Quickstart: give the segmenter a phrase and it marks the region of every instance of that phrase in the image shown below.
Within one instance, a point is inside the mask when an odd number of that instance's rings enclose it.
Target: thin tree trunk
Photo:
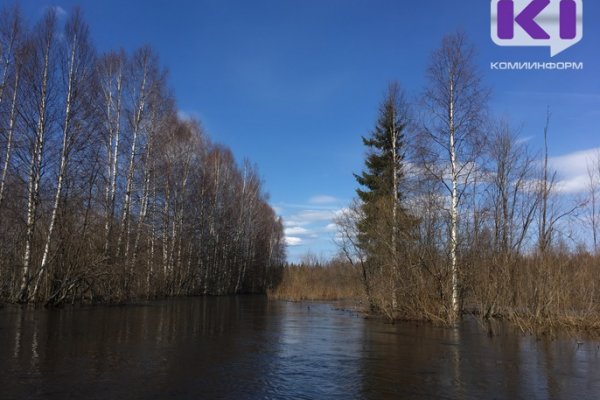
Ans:
[[[154,216],[156,211],[156,176],[152,181],[152,198],[151,207],[149,212],[150,216],[154,219],[151,224],[151,231],[149,239],[149,244],[150,252],[147,265],[147,297],[150,297],[151,291],[151,285],[154,274],[154,260],[156,236],[155,220]]]
[[[48,33],[46,40],[46,45],[44,51],[44,65],[42,75],[40,101],[38,111],[38,118],[36,130],[34,148],[29,168],[28,185],[27,217],[26,222],[26,234],[25,247],[23,257],[23,270],[21,280],[19,295],[19,301],[25,302],[29,299],[28,292],[30,280],[30,268],[34,235],[36,225],[37,209],[39,201],[39,195],[44,144],[45,140],[47,97],[50,62],[50,51],[52,40],[52,33]]]
[[[593,249],[595,255],[598,250],[597,227],[597,218],[596,220],[597,208],[596,189],[594,181],[594,175],[590,176],[591,184],[591,204],[592,208],[591,213],[592,233],[593,237]]]
[[[134,167],[137,142],[140,131],[143,112],[145,105],[145,94],[147,75],[147,65],[145,65],[140,90],[138,103],[134,120],[133,133],[127,177],[124,203],[124,207],[119,237],[117,244],[117,250],[119,253],[124,239],[125,245],[124,257],[127,261],[129,250],[129,244],[130,228],[129,219],[134,171]]]
[[[53,234],[60,205],[60,200],[69,157],[70,123],[72,116],[72,105],[74,84],[75,58],[77,43],[77,35],[75,34],[73,40],[70,60],[67,96],[65,106],[65,117],[63,129],[62,145],[60,166],[57,181],[57,188],[55,194],[54,202],[51,214],[51,218],[45,244],[41,263],[32,294],[32,299],[35,303],[41,280],[47,268],[48,258]]]
[[[12,99],[7,137],[7,145],[0,183],[0,209],[1,209],[4,197],[6,179],[12,156],[13,140],[16,118],[16,111],[20,73],[18,66],[15,71],[14,89]]]
[[[600,153],[596,157],[595,164],[590,172],[590,186],[592,194],[592,224],[593,236],[594,254],[598,254],[598,203],[597,205],[598,197],[598,179],[600,179]]]
[[[452,321],[456,321],[460,317],[459,286],[459,272],[457,251],[458,235],[458,173],[455,138],[454,115],[454,77],[452,76],[450,82],[449,122],[449,145],[451,161],[451,176],[452,182],[451,205],[451,228],[450,253],[451,263],[452,285]]]
[[[392,238],[391,236],[392,244],[392,260],[393,264],[392,269],[393,274],[392,295],[392,310],[397,309],[397,282],[399,274],[398,267],[397,237],[398,221],[398,217],[397,215],[399,198],[398,197],[398,157],[397,150],[398,133],[396,123],[396,113],[395,110],[392,114],[392,123],[391,138],[392,142],[393,174],[392,185],[393,183],[392,208]]]
[[[162,244],[162,254],[163,272],[165,287],[166,288],[171,275],[171,271],[169,265],[169,237],[168,233],[169,227],[169,220],[170,222],[169,213],[171,192],[169,179],[167,176],[167,182],[166,186],[164,203],[163,210],[163,221]]]
[[[548,179],[548,142],[547,138],[550,115],[548,111],[544,133],[544,158],[541,187],[541,198],[542,206],[540,219],[539,236],[539,249],[542,254],[545,253],[550,243],[550,236],[551,232],[548,228],[548,199],[550,192]]]
[[[132,253],[132,258],[130,268],[130,275],[132,274],[135,266],[137,255],[139,248],[139,243],[142,231],[145,221],[147,214],[149,198],[150,184],[153,167],[149,167],[148,164],[150,163],[149,158],[152,157],[152,152],[151,141],[148,145],[145,167],[144,180],[144,186],[141,205],[140,211],[138,219],[138,223],[137,230]]]
[[[2,76],[0,83],[0,106],[3,102],[5,89],[8,79],[11,60],[13,61],[16,59],[15,52],[15,46],[18,39],[19,33],[20,18],[18,14],[16,14],[12,22],[12,28],[8,48],[4,49],[4,66]],[[18,70],[18,66],[16,65],[16,66]],[[16,91],[16,85],[15,88]]]
[[[108,92],[109,99],[108,104],[108,112],[110,137],[108,149],[109,157],[108,167],[109,171],[108,206],[109,208],[105,224],[105,240],[104,249],[106,258],[110,253],[110,243],[113,231],[115,210],[116,194],[116,188],[118,172],[119,149],[120,139],[121,106],[123,77],[122,66],[122,58],[119,58],[119,70],[116,85],[116,107],[114,123],[114,129],[111,119],[111,112],[113,100],[112,97],[112,82],[110,85]]]

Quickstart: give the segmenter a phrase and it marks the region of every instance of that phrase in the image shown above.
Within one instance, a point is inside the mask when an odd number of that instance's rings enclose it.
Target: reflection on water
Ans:
[[[65,308],[61,310],[31,310],[11,308],[0,311],[0,399],[61,399],[65,398],[130,399],[410,399],[430,398],[459,399],[598,399],[600,392],[600,349],[597,342],[578,345],[575,340],[543,341],[504,332],[491,338],[473,323],[468,321],[456,330],[413,324],[387,324],[362,318],[324,304],[300,304],[268,301],[262,297],[222,297],[163,301],[142,306]]]

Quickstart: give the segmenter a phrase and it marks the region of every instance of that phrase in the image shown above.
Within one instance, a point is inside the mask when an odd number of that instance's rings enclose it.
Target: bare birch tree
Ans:
[[[557,191],[557,171],[551,168],[549,157],[549,141],[548,137],[551,118],[551,111],[548,109],[543,133],[544,137],[544,147],[543,158],[538,180],[537,194],[539,199],[540,207],[538,215],[538,249],[541,254],[545,254],[551,247],[559,227],[561,220],[571,216],[584,205],[580,201],[575,204],[560,204],[556,197]]]
[[[99,101],[102,105],[104,141],[106,156],[105,167],[106,171],[105,184],[105,220],[104,229],[105,233],[104,242],[104,257],[108,258],[112,255],[110,243],[113,235],[117,196],[117,185],[119,174],[119,158],[121,149],[120,145],[121,141],[123,88],[124,84],[124,71],[126,60],[124,52],[117,53],[112,52],[103,56],[98,63],[98,72],[101,96]]]
[[[66,20],[63,35],[54,9],[50,9],[30,32],[21,25],[17,10],[5,11],[0,19],[0,208],[2,221],[0,235],[0,300],[57,304],[67,301],[121,301],[138,296],[263,292],[278,280],[280,266],[285,262],[283,224],[271,208],[256,169],[246,164],[242,172],[229,149],[209,143],[199,123],[180,118],[156,56],[149,47],[130,55],[112,52],[97,59],[79,10],[75,9]]]
[[[2,67],[0,86],[0,106],[5,102],[5,97],[10,99],[8,123],[1,128],[5,136],[5,147],[3,155],[0,177],[0,211],[4,200],[6,183],[14,148],[14,138],[17,116],[17,109],[20,91],[20,84],[23,60],[25,50],[24,45],[24,29],[19,9],[14,8],[10,10],[4,10],[0,16],[0,54],[2,54]]]
[[[600,152],[587,164],[588,184],[589,206],[589,215],[588,220],[592,234],[592,245],[593,253],[597,255],[599,248],[599,239],[598,230],[600,227],[599,215],[598,214],[600,210],[598,202],[600,199]]]
[[[40,201],[40,189],[47,131],[50,123],[49,106],[51,99],[52,83],[55,63],[54,56],[56,21],[56,15],[54,10],[50,8],[36,28],[33,34],[32,50],[26,68],[28,83],[27,89],[30,93],[31,115],[27,122],[28,130],[32,133],[30,146],[27,197],[26,236],[22,263],[23,267],[19,294],[18,299],[24,302],[29,300],[29,287],[31,279],[30,270],[31,266],[34,236],[38,217],[38,208]]]
[[[130,236],[131,224],[130,217],[132,202],[135,167],[136,160],[138,159],[138,149],[140,145],[139,141],[146,138],[139,137],[145,133],[143,124],[146,117],[148,98],[157,85],[158,73],[156,62],[156,57],[152,52],[150,48],[146,47],[137,51],[132,58],[130,64],[130,88],[131,103],[127,118],[129,127],[131,131],[130,146],[128,165],[126,172],[126,180],[120,229],[117,244],[117,252],[123,255],[127,261],[130,249]]]
[[[457,33],[444,38],[441,47],[433,53],[427,73],[428,85],[424,95],[426,118],[424,133],[427,137],[429,149],[421,163],[430,176],[443,184],[450,198],[449,212],[450,222],[448,246],[449,250],[451,282],[451,297],[449,311],[449,320],[456,321],[461,315],[461,293],[459,255],[459,230],[461,202],[468,183],[476,168],[477,150],[480,146],[481,139],[480,135],[488,92],[482,85],[480,74],[474,63],[475,52],[463,33]]]
[[[64,50],[66,55],[62,57],[66,64],[63,69],[66,83],[62,127],[62,140],[59,167],[53,204],[51,211],[50,221],[46,237],[40,265],[32,294],[32,299],[35,303],[41,280],[47,269],[50,249],[59,211],[64,183],[69,165],[69,160],[82,124],[77,124],[75,120],[82,111],[82,103],[84,99],[85,91],[91,89],[86,85],[91,81],[94,68],[94,61],[88,38],[88,27],[82,20],[81,13],[77,8],[71,16],[65,28],[66,45]]]
[[[493,128],[489,146],[489,157],[492,165],[488,175],[491,181],[487,191],[493,212],[494,232],[496,250],[505,257],[520,254],[533,224],[538,207],[538,198],[535,194],[536,166],[537,161],[525,143],[515,136],[507,121],[498,121]]]

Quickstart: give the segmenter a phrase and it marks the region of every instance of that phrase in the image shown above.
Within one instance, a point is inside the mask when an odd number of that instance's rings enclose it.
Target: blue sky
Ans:
[[[380,0],[202,0],[170,1],[148,0],[57,1],[21,0],[21,4],[27,18],[35,21],[46,7],[55,6],[67,13],[76,5],[80,5],[91,28],[94,41],[100,51],[124,47],[127,51],[148,43],[157,50],[163,63],[170,71],[170,83],[182,113],[199,118],[212,138],[232,148],[238,160],[247,158],[258,164],[273,206],[286,219],[290,260],[296,260],[307,251],[328,257],[334,253],[331,218],[354,197],[356,186],[352,173],[361,171],[364,152],[359,136],[368,134],[374,124],[378,105],[389,81],[397,79],[412,98],[417,98],[425,83],[424,74],[431,52],[438,47],[443,36],[458,29],[463,29],[478,48],[477,63],[493,92],[490,107],[495,114],[508,117],[516,125],[522,125],[521,135],[535,146],[541,146],[546,109],[550,107],[553,115],[550,136],[550,151],[566,192],[575,193],[582,191],[586,160],[600,145],[600,1],[585,1],[583,41],[551,60],[584,62],[584,71],[537,71],[521,72],[490,71],[490,61],[550,61],[548,48],[511,48],[495,46],[490,37],[490,2],[486,0],[443,1],[439,0],[402,1]]]

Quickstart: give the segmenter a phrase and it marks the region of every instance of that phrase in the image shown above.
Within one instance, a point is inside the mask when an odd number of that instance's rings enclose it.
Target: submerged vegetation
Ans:
[[[482,319],[503,319],[511,321],[524,330],[575,328],[600,332],[600,256],[597,251],[599,167],[599,160],[589,167],[590,199],[584,200],[560,194],[556,172],[551,169],[548,154],[550,111],[540,129],[545,145],[541,152],[536,152],[527,141],[521,140],[509,120],[495,119],[486,104],[490,94],[475,61],[475,50],[462,33],[445,36],[440,48],[433,52],[426,74],[427,86],[415,102],[408,101],[399,84],[392,82],[381,105],[374,130],[362,140],[367,149],[363,171],[356,175],[358,198],[337,219],[337,241],[341,255],[347,262],[325,272],[321,268],[295,267],[285,269],[277,297],[314,298],[320,293],[347,293],[349,273],[362,283],[362,294],[355,298],[366,298],[369,310],[392,319],[424,320],[453,325],[466,313],[478,314]],[[572,236],[574,224],[579,232],[591,231],[593,242],[576,241]],[[326,292],[316,289],[329,285]]]
[[[278,279],[285,255],[282,223],[268,204],[256,167],[248,162],[238,165],[229,149],[211,142],[198,121],[181,117],[167,84],[166,73],[153,50],[146,46],[129,54],[119,50],[97,55],[80,11],[75,9],[62,27],[53,7],[32,27],[25,25],[18,8],[4,8],[0,20],[0,300],[27,303],[59,304],[66,302],[125,301],[132,298],[177,295],[264,292]]]
[[[342,300],[363,301],[364,293],[360,277],[360,272],[358,268],[349,264],[342,258],[330,260],[322,263],[309,257],[298,264],[292,264],[285,267],[282,273],[281,282],[274,288],[268,291],[269,298],[294,301],[313,300],[322,300],[331,301]]]
[[[483,320],[495,319],[509,321],[525,332],[552,333],[568,331],[586,332],[595,336],[600,332],[600,311],[596,300],[600,289],[600,259],[586,252],[570,254],[557,251],[542,257],[538,255],[522,256],[505,264],[488,253],[489,258],[477,256],[465,261],[463,286],[469,288],[462,293],[462,314],[474,314]],[[397,308],[368,309],[367,298],[360,268],[346,260],[336,259],[328,262],[316,262],[306,261],[284,268],[281,284],[269,292],[269,297],[294,301],[311,300],[349,300],[356,306],[361,306],[365,312],[380,314],[390,319],[417,320],[426,320],[446,325],[448,320],[427,311],[440,307],[439,292],[432,291],[426,284],[422,284],[419,291],[413,291],[416,297],[412,300],[399,295]],[[383,287],[372,291],[371,303],[385,305],[389,295]],[[473,264],[474,259],[482,264]]]
[[[550,111],[540,129],[545,145],[540,153],[522,140],[510,121],[495,118],[486,103],[490,94],[475,61],[475,51],[463,34],[448,35],[430,58],[425,89],[417,96],[406,96],[399,83],[391,83],[381,105],[374,129],[362,139],[367,150],[362,171],[356,175],[357,199],[336,218],[339,257],[324,263],[311,260],[285,267],[284,224],[270,207],[256,167],[247,161],[238,164],[228,148],[211,142],[198,121],[180,115],[167,83],[167,76],[152,48],[96,54],[80,10],[72,12],[62,27],[52,8],[33,26],[26,26],[17,8],[4,8],[0,18],[0,301],[56,305],[67,302],[120,302],[142,297],[269,292],[270,297],[297,300],[328,300],[351,299],[364,303],[369,311],[394,319],[423,320],[453,325],[467,312],[486,318],[508,319],[526,331],[540,327],[600,330],[600,287],[599,220],[600,159],[589,167],[589,199],[583,200],[560,195],[555,171],[550,168],[548,144]],[[579,231],[591,231],[587,242],[573,240],[573,222]]]

